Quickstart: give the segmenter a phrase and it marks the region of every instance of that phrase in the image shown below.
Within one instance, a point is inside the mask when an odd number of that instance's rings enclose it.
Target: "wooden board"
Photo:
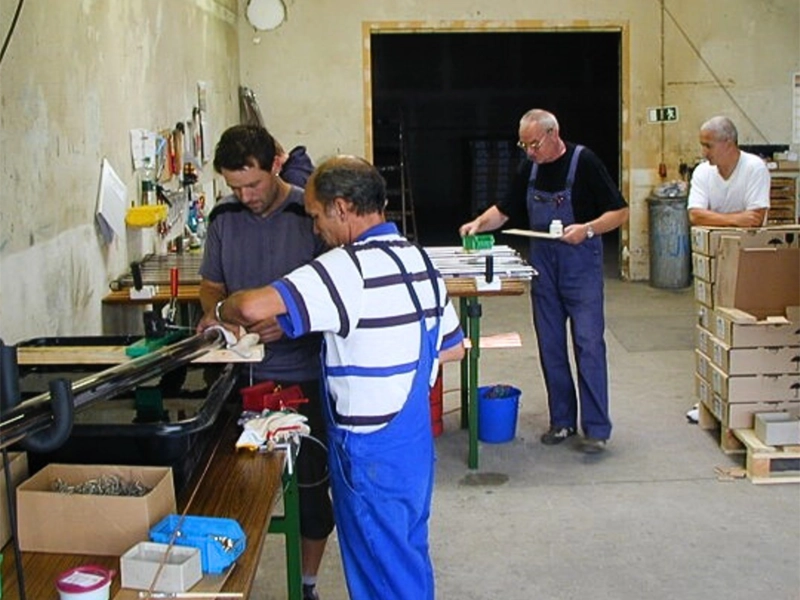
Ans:
[[[556,234],[552,234],[548,232],[543,232],[537,231],[512,228],[511,229],[502,230],[501,233],[526,237],[540,238],[547,239],[558,239],[562,237],[562,235]]]
[[[497,349],[521,347],[522,343],[521,337],[518,332],[510,332],[508,333],[491,335],[489,336],[481,336],[479,342],[480,349]],[[468,350],[472,346],[470,338],[464,338],[464,345]]]
[[[19,347],[17,351],[19,365],[81,365],[85,364],[106,365],[117,365],[132,359],[125,354],[125,346],[55,346],[51,347]],[[250,349],[251,353],[250,357],[243,357],[231,350],[225,349],[210,350],[205,354],[193,360],[194,363],[239,363],[260,362],[264,356],[264,346],[260,344]]]

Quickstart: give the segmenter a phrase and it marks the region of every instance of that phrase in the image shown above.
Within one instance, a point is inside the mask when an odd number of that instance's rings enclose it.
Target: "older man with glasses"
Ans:
[[[559,220],[564,224],[563,235],[552,239],[533,237],[530,243],[530,261],[539,273],[532,285],[533,314],[550,413],[550,428],[541,437],[542,444],[559,444],[577,433],[579,418],[583,437],[579,448],[588,454],[604,451],[612,429],[609,413],[606,348],[604,338],[603,254],[601,234],[616,229],[628,219],[627,204],[599,158],[588,148],[561,140],[557,118],[552,113],[533,108],[520,119],[518,146],[528,158],[518,173],[509,195],[460,228],[461,236],[499,228],[509,220],[525,219],[531,231],[547,232],[552,221]],[[570,326],[578,380],[577,391],[570,364],[567,337],[567,322]]]

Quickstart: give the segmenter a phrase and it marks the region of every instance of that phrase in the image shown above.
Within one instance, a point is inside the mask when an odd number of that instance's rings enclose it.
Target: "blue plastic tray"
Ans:
[[[169,544],[176,527],[180,526],[174,541],[175,545],[195,547],[201,550],[202,573],[217,574],[221,573],[227,568],[242,554],[246,547],[246,535],[235,519],[185,515],[182,521],[180,515],[168,515],[150,530],[150,538],[153,542]]]

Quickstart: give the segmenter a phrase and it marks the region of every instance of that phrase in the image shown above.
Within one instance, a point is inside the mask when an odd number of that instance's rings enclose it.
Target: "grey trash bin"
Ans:
[[[664,197],[652,195],[648,197],[649,211],[649,246],[650,268],[650,284],[657,288],[676,289],[688,287],[691,282],[690,230],[688,218],[686,196]]]

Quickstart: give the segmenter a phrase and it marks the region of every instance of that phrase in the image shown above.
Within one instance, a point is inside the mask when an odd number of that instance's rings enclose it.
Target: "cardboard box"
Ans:
[[[712,308],[714,307],[714,291],[715,285],[707,281],[698,278],[694,278],[694,297],[699,303],[707,307]]]
[[[713,309],[704,305],[699,303],[695,303],[695,308],[697,312],[698,325],[703,328],[710,331],[713,329],[714,321],[714,313]]]
[[[770,412],[766,413],[756,413],[754,416],[754,428],[756,436],[765,444],[769,446],[774,446],[793,445],[800,444],[800,418],[797,414],[793,414],[789,412]]]
[[[709,256],[695,252],[696,253],[692,253],[692,264],[693,268],[692,272],[695,277],[708,282],[714,282],[716,273],[715,258],[710,256]]]
[[[787,307],[784,315],[773,315],[761,320],[754,315],[735,308],[718,307],[714,310],[712,332],[714,336],[724,343],[731,347],[800,346],[800,306]]]
[[[712,399],[714,394],[709,381],[699,371],[695,373],[695,397],[712,411],[713,405]],[[716,415],[719,421],[719,416]]]
[[[698,325],[696,326],[695,347],[708,356],[710,356],[713,347],[711,341],[713,337],[711,333],[706,329]]]
[[[710,380],[711,374],[711,359],[699,350],[695,349],[695,354],[696,373],[706,382]]]
[[[739,239],[741,248],[781,248],[800,247],[798,239],[800,232],[800,225],[776,225],[762,228],[709,227],[701,226],[692,226],[691,231],[691,251],[712,257],[717,256],[721,239],[725,237],[731,237]]]
[[[120,560],[121,584],[124,588],[176,593],[187,591],[202,578],[201,555],[199,548],[150,542],[140,542],[123,554]]]
[[[769,401],[787,401],[800,399],[800,374],[765,374],[743,375],[729,375],[725,373],[715,365],[710,364],[711,376],[710,381],[712,391],[730,403]]]
[[[740,245],[740,239],[723,237],[717,263],[717,279],[714,285],[714,307],[732,307],[751,314],[760,320],[768,317],[785,315],[787,307],[800,306],[800,248],[745,248]]]
[[[754,429],[755,415],[759,413],[768,412],[794,413],[800,409],[800,401],[766,402],[732,403],[727,402],[716,394],[711,393],[706,400],[701,400],[706,407],[723,427],[730,429]]]
[[[710,357],[712,362],[724,372],[729,375],[747,375],[770,374],[800,373],[800,346],[787,346],[752,348],[732,348],[712,335],[711,339],[712,349]]]
[[[7,491],[6,480],[2,462],[0,462],[0,547],[4,546],[11,537],[11,530],[6,499],[7,497]],[[28,469],[27,454],[23,452],[9,452],[9,468],[11,477],[12,485],[15,488],[28,477]]]
[[[100,465],[71,465],[54,463],[48,465],[17,488],[18,538],[23,551],[119,556],[138,542],[148,540],[150,527],[167,515],[176,511],[172,471],[169,467],[114,466]],[[59,479],[70,485],[77,485],[104,475],[115,476],[126,482],[138,481],[150,488],[150,492],[141,497],[77,494],[66,494],[53,491],[53,485]]]

